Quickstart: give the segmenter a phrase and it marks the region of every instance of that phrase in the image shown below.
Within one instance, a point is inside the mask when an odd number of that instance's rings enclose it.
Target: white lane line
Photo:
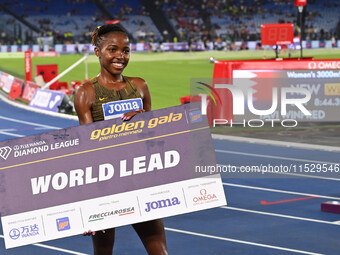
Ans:
[[[326,177],[317,175],[305,174],[291,173],[287,173],[281,172],[283,173],[277,172],[268,172],[264,171],[263,174],[273,174],[286,175],[302,177],[307,178],[321,179],[328,180],[336,181],[340,181],[340,178]],[[240,171],[236,173],[238,173],[242,174],[243,173],[239,170],[242,169],[238,166],[236,166],[230,165],[232,167],[236,167],[235,168]],[[229,166],[229,165],[218,164],[219,165],[223,167],[224,165],[228,170]],[[259,172],[256,173],[261,173],[263,169],[260,169],[259,167]],[[244,174],[252,174],[251,172],[249,173],[245,172]],[[222,172],[221,172],[219,173],[224,173]]]
[[[27,121],[20,120],[6,117],[2,116],[0,116],[0,119],[4,119],[5,120],[19,123],[24,124],[35,126],[48,129],[60,129],[60,127],[51,126],[49,125],[39,124]]]
[[[330,162],[311,160],[307,159],[293,158],[277,156],[267,155],[251,153],[239,152],[234,151],[224,150],[215,149],[216,152],[230,154],[247,155],[245,156],[259,157],[266,158],[279,159],[293,161],[304,162],[308,162],[326,164],[339,164],[339,162]]]
[[[273,249],[286,251],[296,253],[312,255],[322,255],[321,253],[317,253],[299,250],[282,247],[253,242],[246,241],[235,239],[228,238],[217,236],[204,234],[195,232],[182,230],[170,228],[166,227],[165,230],[179,233],[191,235],[208,238],[238,243],[267,248]]]
[[[41,244],[34,244],[32,245],[44,248],[58,251],[71,254],[80,255],[88,255],[90,254],[78,252],[70,250],[65,249],[52,246]]]
[[[31,245],[37,246],[43,248],[49,249],[62,252],[65,253],[77,255],[89,255],[89,254],[78,252],[66,249],[56,247],[48,245],[43,244],[39,244],[39,243],[37,244],[33,244]],[[0,238],[4,238],[4,236],[2,235],[0,235]]]
[[[334,151],[338,152],[340,151],[340,147],[321,145],[315,144],[311,144],[292,142],[279,141],[275,140],[263,139],[254,138],[246,137],[240,137],[236,136],[224,135],[212,134],[212,138],[215,139],[220,140],[224,140],[236,142],[243,142],[257,144],[286,147],[293,148],[324,151]]]
[[[297,220],[313,222],[318,223],[334,225],[339,226],[339,222],[333,222],[321,220],[316,219],[308,218],[293,216],[282,214],[271,213],[267,212],[252,210],[240,208],[233,207],[227,206],[221,206],[223,207],[219,207],[219,208],[231,210],[240,211],[245,212],[258,214],[270,216],[279,217]]]
[[[18,137],[23,137],[23,135],[16,134],[8,132],[9,131],[15,131],[15,129],[0,129],[0,134],[11,136]]]
[[[274,173],[277,174],[288,175],[302,177],[309,178],[320,179],[331,180],[336,181],[340,181],[340,179],[338,178],[327,177],[315,175],[300,174],[294,173]]]
[[[281,193],[291,194],[295,195],[308,196],[315,196],[319,198],[324,198],[329,199],[340,200],[340,197],[335,197],[320,195],[316,194],[304,193],[289,191],[284,190],[272,189],[260,187],[243,185],[237,184],[227,183],[223,182],[223,185],[227,186],[231,186],[235,187],[251,189],[265,191]]]

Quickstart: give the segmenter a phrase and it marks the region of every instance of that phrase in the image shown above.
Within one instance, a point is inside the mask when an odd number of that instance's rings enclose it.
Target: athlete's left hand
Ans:
[[[143,109],[139,109],[137,110],[128,112],[123,114],[121,118],[123,120],[129,120],[134,116],[139,113],[145,112],[145,110]]]
[[[88,231],[83,233],[83,236],[89,236],[97,234],[96,233],[96,231],[94,231],[88,230]],[[101,232],[105,234],[105,230],[101,230]]]

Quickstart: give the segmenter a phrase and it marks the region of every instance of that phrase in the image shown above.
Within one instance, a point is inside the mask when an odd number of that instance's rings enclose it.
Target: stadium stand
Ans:
[[[213,10],[211,14],[212,23],[215,27],[218,35],[225,34],[229,35],[232,39],[236,40],[240,39],[247,40],[259,40],[260,36],[260,30],[261,24],[284,22],[292,23],[296,25],[297,15],[297,10],[295,11],[294,1],[282,0],[272,0],[262,1],[258,0],[250,1],[241,1],[241,3],[230,5],[224,0],[217,0]],[[321,40],[330,39],[335,33],[339,18],[337,14],[340,11],[338,2],[334,0],[330,1],[318,1],[312,0],[308,2],[305,20],[306,39],[317,39]]]
[[[225,0],[202,1],[188,0],[184,2],[179,0],[158,0],[154,1],[140,0],[128,0],[124,1],[108,0],[27,0],[17,1],[5,0],[2,4],[15,13],[17,18],[1,9],[0,26],[0,44],[36,43],[39,36],[54,36],[54,44],[75,43],[85,43],[90,41],[89,35],[94,28],[112,19],[119,20],[132,36],[135,42],[184,42],[229,41],[259,41],[261,24],[284,22],[293,23],[298,29],[297,18],[298,11],[292,0],[251,0],[247,1]],[[309,0],[305,14],[305,40],[335,40],[339,38],[340,30],[340,23],[339,19],[340,5],[337,0],[329,0],[323,1]],[[149,9],[156,8],[158,14],[163,13],[172,29],[166,29],[157,23],[162,23]],[[23,24],[24,20],[36,29]]]
[[[294,5],[294,1],[286,0],[258,0],[244,1],[226,0],[202,1],[201,5],[195,4],[195,1],[187,1],[184,4],[177,0],[164,0],[159,3],[167,14],[173,25],[178,30],[181,35],[188,37],[193,37],[197,39],[202,39],[206,36],[205,29],[209,29],[209,38],[215,40],[219,37],[228,37],[231,41],[240,40],[259,40],[261,24],[284,22],[288,22],[296,24],[297,14],[297,10]],[[340,10],[340,6],[337,0],[320,1],[312,0],[308,2],[305,22],[307,39],[320,39],[318,40],[330,39],[335,34],[339,20],[338,14]],[[211,28],[209,22],[202,20],[202,9],[206,9],[210,17]]]
[[[15,24],[14,26],[15,20],[16,19],[12,19],[10,15],[6,14],[4,11],[0,10],[0,40],[1,44],[9,44],[14,41],[12,40],[14,39],[13,36],[9,36],[15,33],[13,31],[15,26]],[[14,20],[14,23],[13,22]]]
[[[20,1],[20,8],[16,8],[17,12],[24,17],[29,22],[36,25],[45,35],[52,35],[55,37],[56,43],[63,43],[66,41],[85,41],[88,39],[84,33],[84,31],[90,31],[94,29],[96,25],[100,25],[98,18],[102,16],[96,5],[88,1],[76,0],[64,0],[60,1],[56,0],[33,0],[28,1]]]
[[[15,17],[14,17],[6,12],[5,11],[2,7],[2,5],[0,5],[0,45],[2,44],[4,45],[9,44],[7,45],[14,44],[20,44],[24,42],[33,42],[33,37],[39,35],[32,29],[24,25]],[[25,38],[22,36],[24,34]]]
[[[140,1],[136,0],[117,1],[103,0],[102,3],[113,16],[116,19],[120,20],[122,25],[127,29],[129,33],[133,35],[137,42],[150,40],[150,39],[159,41],[162,40],[162,36],[153,22],[145,8]]]
[[[162,8],[165,12],[170,20],[172,25],[178,30],[179,36],[179,41],[188,41],[192,38],[201,38],[204,33],[206,33],[206,28],[204,24],[203,18],[199,16],[200,12],[198,8],[199,8],[195,3],[195,1],[189,1],[181,5],[179,1],[171,1],[165,2]]]
[[[40,34],[35,34],[35,36],[46,36],[53,35],[55,40],[54,43],[76,42],[88,42],[90,33],[96,27],[103,24],[111,18],[119,19],[123,25],[136,40],[145,40],[151,37],[156,40],[162,40],[162,36],[145,10],[145,7],[137,0],[130,0],[122,2],[110,1],[98,1],[108,12],[104,12],[96,5],[95,1],[87,0],[34,0],[12,1],[4,1],[5,5],[24,19],[35,26],[40,30]],[[10,15],[1,15],[1,24],[5,24],[9,20],[14,20]],[[29,30],[26,26],[21,26],[22,34],[26,35],[26,31]],[[26,36],[22,36],[24,41],[29,41],[30,37]]]

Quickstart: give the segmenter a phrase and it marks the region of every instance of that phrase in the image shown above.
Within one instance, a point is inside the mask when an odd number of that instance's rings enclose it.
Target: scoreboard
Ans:
[[[255,60],[215,61],[212,85],[218,94],[222,104],[216,104],[213,108],[211,114],[214,119],[219,119],[236,120],[240,118],[253,119],[254,117],[262,119],[269,118],[283,118],[296,119],[297,121],[336,122],[340,122],[339,112],[340,108],[340,59],[326,59],[322,60],[306,59],[286,59],[282,60]],[[283,116],[280,111],[281,102],[280,93],[288,89],[292,91],[296,88],[307,90],[311,96],[307,103],[302,106],[313,114],[310,116],[303,115],[295,105],[287,106],[287,115]],[[230,89],[224,89],[218,88],[218,84],[225,84],[232,85],[237,91],[242,91],[245,99],[244,105],[245,109],[245,114],[241,116],[235,115],[235,103],[235,96]],[[277,107],[278,111],[273,112],[270,116],[255,116],[250,114],[249,102],[247,100],[247,92],[250,92],[252,100],[252,107],[261,110],[270,109],[274,104],[275,91],[277,91]],[[298,99],[303,97],[302,93],[289,93],[286,95],[292,99]]]
[[[293,24],[289,23],[285,23],[281,24],[262,24],[261,27],[261,44],[264,45],[284,45],[293,44],[294,32]]]

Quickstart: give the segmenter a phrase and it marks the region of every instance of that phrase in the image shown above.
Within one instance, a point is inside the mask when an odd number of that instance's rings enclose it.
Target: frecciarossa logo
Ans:
[[[125,207],[127,208],[122,208],[114,210],[103,212],[96,214],[90,215],[88,221],[89,222],[97,221],[99,220],[103,220],[108,217],[113,216],[122,216],[135,213],[135,208],[133,207]]]
[[[133,98],[135,99],[131,99],[116,101],[110,102],[102,105],[103,109],[104,115],[105,120],[110,119],[117,118],[121,116],[122,114],[140,109],[143,109],[143,103],[141,98]]]
[[[170,199],[170,198],[160,200],[149,202],[146,203],[146,207],[145,210],[146,212],[150,212],[151,210],[155,210],[159,209],[173,206],[180,205],[181,203],[178,198],[179,197],[174,197]]]

